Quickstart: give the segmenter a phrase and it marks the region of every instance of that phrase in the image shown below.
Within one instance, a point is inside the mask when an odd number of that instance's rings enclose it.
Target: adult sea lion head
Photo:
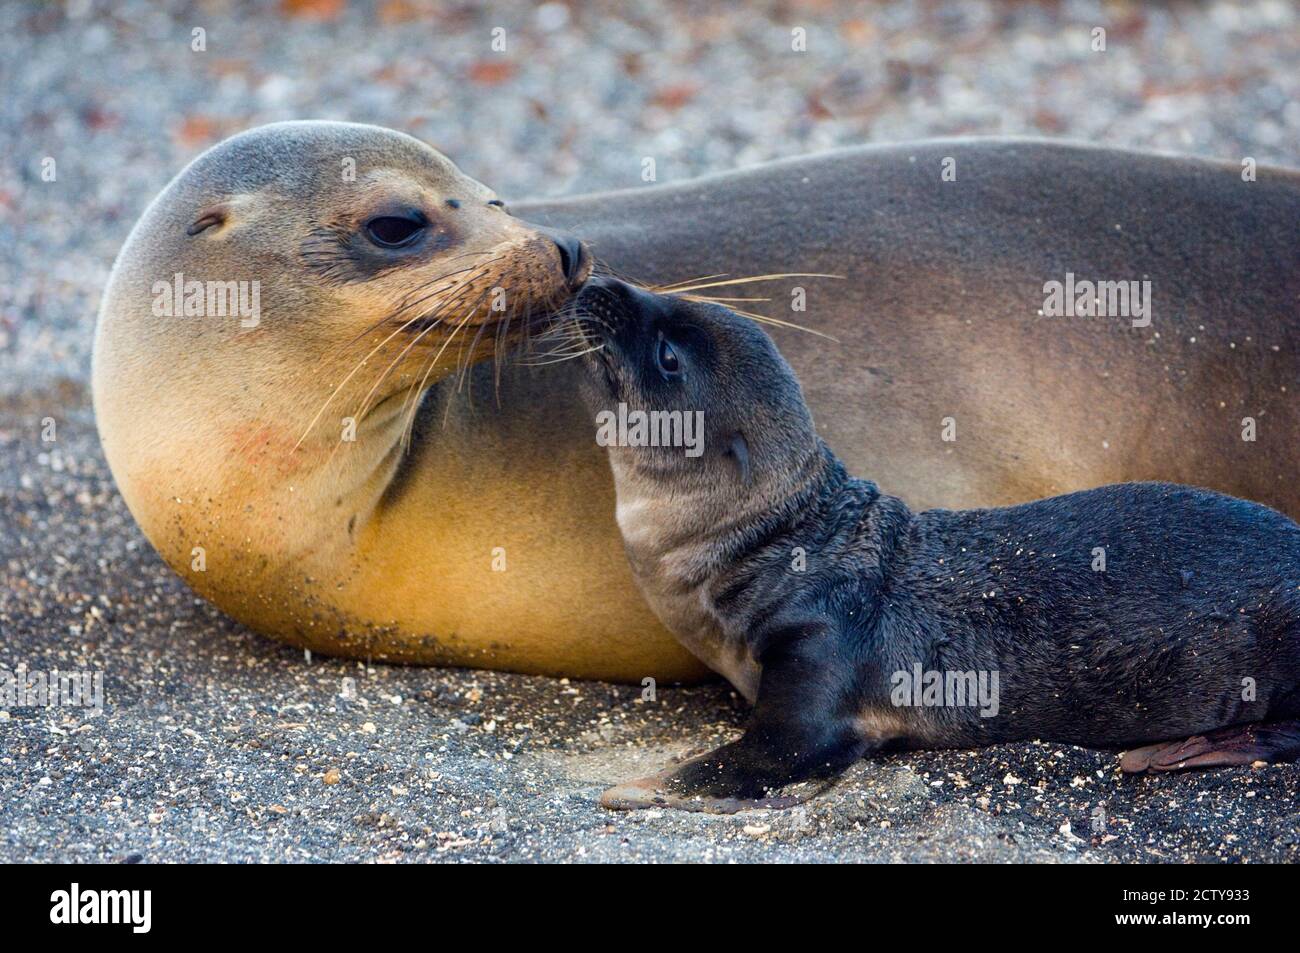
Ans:
[[[491,190],[463,174],[449,159],[411,136],[374,126],[315,121],[270,124],[227,139],[198,157],[169,184],[142,217],[119,256],[101,311],[97,360],[108,371],[147,355],[153,383],[142,381],[131,389],[175,397],[178,378],[219,374],[221,382],[191,380],[185,389],[272,405],[280,419],[306,423],[327,398],[342,416],[363,417],[393,395],[410,393],[517,340],[576,291],[590,272],[590,256],[578,241],[514,219]]]
[[[371,126],[328,122],[290,122],[264,126],[230,138],[197,157],[153,200],[122,248],[103,298],[96,333],[93,376],[96,415],[106,456],[129,507],[161,554],[204,594],[266,629],[279,624],[236,604],[272,587],[266,576],[334,578],[347,564],[338,553],[352,542],[326,514],[380,513],[383,493],[402,456],[422,392],[439,379],[517,343],[583,285],[592,261],[579,242],[514,219],[491,190],[463,174],[436,150],[402,133]],[[194,568],[222,552],[221,573]]]

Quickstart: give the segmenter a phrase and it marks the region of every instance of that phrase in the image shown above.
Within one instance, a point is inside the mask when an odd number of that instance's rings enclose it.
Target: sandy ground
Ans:
[[[34,437],[32,427],[0,425],[0,522],[6,537],[0,564],[0,625],[5,663],[35,671],[93,671],[104,675],[104,711],[24,708],[0,717],[0,860],[673,860],[1292,861],[1300,859],[1300,765],[1133,779],[1119,775],[1115,755],[1040,743],[966,752],[922,753],[863,763],[832,791],[796,810],[721,817],[652,812],[614,814],[596,806],[604,786],[657,769],[691,748],[718,743],[738,731],[744,711],[725,687],[661,688],[653,702],[641,700],[640,688],[473,671],[407,668],[312,658],[251,633],[192,595],[143,541],[111,483],[88,413],[78,412],[62,422],[54,449]]]
[[[757,5],[641,3],[630,14],[605,4],[336,3],[321,0],[270,7],[224,2],[0,5],[0,580],[0,668],[91,670],[104,675],[105,710],[18,708],[0,715],[0,860],[816,860],[1286,861],[1300,856],[1299,767],[1285,766],[1136,780],[1119,777],[1114,755],[1046,744],[900,756],[861,765],[831,792],[792,812],[723,818],[649,812],[617,816],[595,806],[602,787],[738,731],[744,710],[726,688],[664,689],[649,703],[633,688],[478,672],[411,669],[305,657],[245,630],[193,596],[159,561],[125,512],[99,451],[86,389],[94,310],[114,254],[143,205],[188,158],[228,133],[275,118],[326,117],[374,121],[423,135],[509,198],[639,184],[641,156],[657,156],[661,181],[841,144],[969,133],[1034,133],[1295,165],[1300,134],[1300,13],[1289,3],[1095,4],[887,3],[840,12],[824,1]],[[789,53],[790,29],[806,26],[809,52]],[[1108,28],[1107,53],[1088,50],[1090,29]],[[506,27],[509,53],[491,53],[490,30]],[[191,51],[192,29],[202,27],[208,50]],[[55,442],[40,439],[45,417],[57,421]],[[55,181],[40,178],[44,158],[56,159]]]

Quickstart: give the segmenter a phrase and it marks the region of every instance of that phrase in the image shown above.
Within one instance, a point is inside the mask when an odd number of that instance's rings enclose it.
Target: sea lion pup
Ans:
[[[917,513],[867,480],[852,478],[816,432],[796,378],[769,338],[751,322],[719,306],[660,296],[598,278],[580,296],[583,326],[600,347],[586,357],[588,402],[598,415],[616,483],[618,522],[636,580],[657,615],[696,655],[729,679],[755,706],[744,736],[665,774],[613,788],[601,800],[609,808],[660,806],[720,812],[793,803],[772,793],[794,781],[832,778],[862,756],[894,747],[967,747],[1039,738],[1097,748],[1147,744],[1123,757],[1125,771],[1161,771],[1286,759],[1300,755],[1300,527],[1275,510],[1209,491],[1163,483],[1118,484],[1005,508]]]

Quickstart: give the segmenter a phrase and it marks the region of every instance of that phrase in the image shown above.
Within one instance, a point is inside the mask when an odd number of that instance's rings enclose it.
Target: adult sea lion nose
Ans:
[[[581,288],[591,274],[592,258],[585,244],[575,237],[566,233],[538,226],[537,231],[551,240],[555,245],[560,261],[560,266],[570,290],[574,292]]]

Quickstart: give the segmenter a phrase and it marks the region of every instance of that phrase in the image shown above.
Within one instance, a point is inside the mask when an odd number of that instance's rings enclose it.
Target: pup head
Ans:
[[[593,350],[585,357],[589,370],[585,386],[588,405],[596,415],[597,441],[608,448],[620,495],[633,486],[639,494],[663,497],[705,496],[730,503],[781,499],[821,446],[796,377],[769,337],[753,322],[715,304],[648,292],[610,278],[593,278],[577,301],[580,325]]]

